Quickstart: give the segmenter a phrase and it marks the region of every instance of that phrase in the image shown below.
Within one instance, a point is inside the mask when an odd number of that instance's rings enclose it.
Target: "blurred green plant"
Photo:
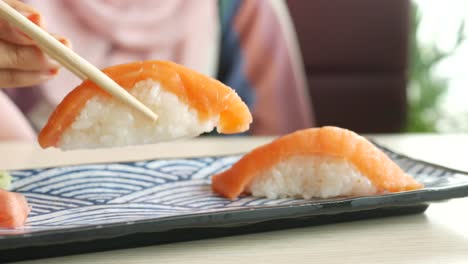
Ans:
[[[412,4],[412,24],[410,38],[409,82],[408,89],[408,115],[406,128],[406,132],[437,132],[436,125],[442,114],[439,104],[441,98],[447,90],[448,86],[448,80],[434,74],[434,67],[444,59],[452,55],[465,39],[464,32],[465,23],[463,21],[459,28],[455,45],[449,52],[442,51],[434,44],[424,44],[418,41],[417,34],[421,20],[421,14],[416,4]]]

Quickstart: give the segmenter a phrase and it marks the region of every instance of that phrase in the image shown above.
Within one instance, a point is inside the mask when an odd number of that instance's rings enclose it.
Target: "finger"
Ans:
[[[24,33],[22,31],[5,21],[0,19],[0,39],[6,41],[17,44],[22,45],[34,45],[34,41]],[[36,17],[34,16],[29,16],[32,17]]]
[[[39,12],[31,6],[28,5],[18,0],[2,0],[5,2],[13,8],[19,12],[23,14],[34,14],[34,13],[38,14]]]
[[[41,84],[50,79],[55,75],[48,72],[30,71],[4,70],[0,70],[0,88],[18,88],[32,86]]]
[[[54,34],[51,35],[54,37],[62,43],[62,44],[71,49],[72,47],[71,41],[70,41],[66,38],[60,35]],[[52,61],[54,63],[49,65],[56,65],[58,66],[49,70],[49,73],[54,75],[58,74],[61,64],[56,61],[48,56],[47,55],[48,60]]]
[[[59,64],[45,56],[43,52],[37,47],[33,46],[25,46],[13,44],[2,41],[0,41],[0,69],[13,69],[31,71],[42,71],[60,67]]]
[[[6,21],[1,19],[0,20],[0,39],[10,42],[23,45],[33,45],[34,41],[21,31]],[[21,2],[14,0],[10,0],[6,3],[8,4],[21,13],[34,23],[40,27],[45,28],[42,18],[38,11],[31,7]]]
[[[51,34],[52,36],[58,40],[63,44],[69,48],[71,49],[72,48],[72,44],[70,40],[69,39],[64,37],[64,36],[56,34]]]

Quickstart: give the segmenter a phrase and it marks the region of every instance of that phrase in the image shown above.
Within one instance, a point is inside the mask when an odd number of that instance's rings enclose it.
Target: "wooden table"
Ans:
[[[271,232],[157,246],[104,252],[34,261],[27,263],[244,263],[426,263],[468,263],[468,198],[433,204],[429,208],[424,214],[368,220]],[[55,150],[41,150],[33,146],[17,143],[0,143],[0,167],[14,169],[34,166],[39,167],[66,163],[103,162],[114,160],[133,160],[160,157],[189,156],[209,154],[223,154],[244,151],[270,140],[269,138],[233,138],[227,140],[205,138],[189,141],[107,151],[83,151],[63,153]],[[468,171],[468,135],[386,135],[372,136],[377,141],[397,151],[417,158],[455,168]]]

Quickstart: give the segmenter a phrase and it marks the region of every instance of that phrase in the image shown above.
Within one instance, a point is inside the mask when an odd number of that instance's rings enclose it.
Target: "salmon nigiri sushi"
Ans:
[[[259,197],[276,198],[300,198],[307,199],[373,195],[385,193],[415,190],[424,186],[407,174],[383,152],[365,138],[349,130],[329,126],[327,127],[313,128],[297,131],[279,138],[267,144],[257,148],[245,155],[228,169],[212,177],[212,189],[217,193],[229,199],[233,199],[244,193]]]
[[[38,140],[42,148],[53,147],[68,149],[110,147],[134,145],[154,143],[176,139],[194,137],[206,132],[210,132],[216,127],[219,133],[230,134],[241,133],[247,131],[252,121],[252,116],[247,106],[236,93],[233,89],[214,79],[178,64],[166,61],[144,61],[118,65],[104,69],[102,71],[141,101],[158,115],[158,120],[154,123],[112,97],[93,83],[87,80],[70,92],[57,107],[40,133]]]
[[[0,189],[0,228],[15,228],[20,227],[24,225],[27,219],[30,209],[26,199],[22,194],[11,192],[4,190]]]

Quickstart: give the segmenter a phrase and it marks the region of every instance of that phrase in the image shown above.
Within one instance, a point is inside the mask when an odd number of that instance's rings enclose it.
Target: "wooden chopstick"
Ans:
[[[88,79],[86,75],[78,69],[73,66],[64,59],[62,57],[58,56],[48,55],[54,58],[57,62],[66,68],[79,78],[82,80],[84,80]],[[46,54],[55,54],[51,49],[46,46],[44,46],[41,44],[37,43],[37,47],[38,45],[42,51],[43,50]]]
[[[124,103],[137,110],[154,121],[158,120],[158,116],[151,110],[124,89],[101,71],[75,53],[56,39],[11,7],[2,0],[0,0],[0,16],[7,21],[20,29],[27,35],[34,40],[43,51],[78,77],[83,80],[88,79],[96,84]]]

